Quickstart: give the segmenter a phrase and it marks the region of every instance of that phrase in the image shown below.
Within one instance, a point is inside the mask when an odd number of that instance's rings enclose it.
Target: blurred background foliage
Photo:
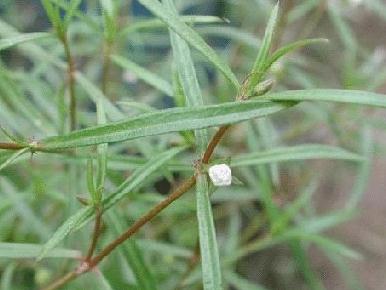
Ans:
[[[217,190],[212,197],[216,228],[222,263],[225,289],[253,290],[262,289],[386,289],[386,261],[384,221],[385,187],[385,113],[381,110],[350,105],[319,103],[304,103],[283,113],[235,126],[217,150],[218,158],[233,158],[247,153],[270,152],[284,146],[313,143],[337,146],[366,157],[372,162],[327,155],[327,159],[303,156],[295,159],[313,159],[282,162],[268,158],[268,163],[234,168],[234,174],[243,184]],[[270,69],[269,78],[275,80],[274,90],[316,88],[359,89],[386,93],[386,3],[382,0],[282,0],[278,28],[273,44],[274,48],[299,39],[319,37],[329,39],[329,43],[312,45],[279,61]],[[41,153],[20,157],[18,161],[0,172],[0,242],[44,244],[58,227],[82,205],[74,198],[87,192],[86,169],[87,150],[79,149],[77,157]],[[56,38],[48,37],[0,51],[0,124],[14,134],[30,141],[68,131],[64,48]],[[133,271],[144,269],[146,279],[155,279],[158,289],[173,289],[182,281],[186,289],[201,289],[199,267],[184,278],[186,267],[193,253],[197,237],[194,194],[189,193],[166,210],[135,237],[137,243],[121,247],[101,267],[103,274],[89,273],[64,289],[142,289]],[[275,3],[269,0],[179,0],[174,2],[182,15],[218,15],[204,23],[190,24],[227,62],[240,80],[245,78],[254,62],[269,15]],[[75,61],[76,69],[83,74],[77,78],[76,90],[79,112],[79,129],[97,124],[93,97],[99,92],[105,51],[102,8],[99,1],[83,0],[69,25],[69,42]],[[168,30],[161,24],[146,22],[152,15],[136,1],[116,0],[116,36],[109,47],[110,53],[124,57],[173,84],[172,57]],[[120,114],[108,113],[108,120],[112,121],[151,110],[184,105],[184,101],[149,85],[132,63],[122,67],[117,60],[110,65],[110,76],[104,91]],[[163,197],[188,173],[195,158],[193,152],[188,152],[149,178],[131,197],[105,218],[102,240],[103,245]],[[179,142],[182,137],[176,133],[110,145],[106,189],[113,188],[146,160]],[[46,259],[38,263],[31,259],[12,259],[0,258],[1,289],[37,289],[77,262],[70,259]],[[40,1],[2,0],[0,4],[0,38],[6,38],[17,33],[53,31]],[[206,105],[234,100],[236,91],[198,52],[191,50]],[[63,244],[64,248],[83,250],[87,247],[92,227],[88,226],[69,235]],[[261,195],[269,195],[275,207],[280,208],[280,218],[272,221],[262,206]],[[139,265],[133,265],[133,251],[142,257]],[[320,155],[323,148],[314,148],[310,155]],[[0,160],[6,160],[8,153],[0,152]],[[68,1],[54,0],[65,8]]]

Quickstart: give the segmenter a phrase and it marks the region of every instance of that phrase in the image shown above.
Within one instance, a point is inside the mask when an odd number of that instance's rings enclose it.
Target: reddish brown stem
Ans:
[[[99,205],[95,209],[95,220],[93,234],[92,240],[87,253],[85,260],[87,262],[91,261],[89,260],[91,259],[96,247],[98,239],[101,233],[102,215],[102,211]]]
[[[196,176],[192,176],[179,186],[175,191],[154,207],[147,213],[135,222],[131,227],[103,249],[96,257],[91,260],[89,264],[90,268],[92,268],[95,266],[113,251],[114,249],[125,241],[135,233],[148,222],[152,219],[165,208],[177,199],[194,186],[196,182]]]
[[[48,286],[40,290],[52,290],[57,289],[61,287],[67,283],[75,279],[78,275],[75,271],[73,271],[66,274],[66,275],[60,278]]]
[[[13,150],[19,150],[25,148],[26,146],[21,144],[13,143],[0,142],[0,149]]]
[[[177,189],[162,201],[155,206],[138,220],[127,230],[104,248],[101,251],[98,255],[88,261],[83,262],[76,270],[67,274],[46,288],[41,290],[53,290],[61,287],[68,282],[74,279],[78,276],[93,269],[97,265],[115,249],[129,238],[161,212],[164,209],[180,197],[194,186],[196,182],[196,176],[193,175],[182,183]],[[214,150],[230,126],[229,124],[220,128],[213,137],[209,143],[201,161],[203,163],[207,164],[213,154]]]
[[[213,137],[208,145],[206,150],[204,154],[202,159],[202,163],[207,164],[209,161],[216,147],[221,140],[227,130],[229,129],[230,125],[226,125],[221,127],[220,128]]]

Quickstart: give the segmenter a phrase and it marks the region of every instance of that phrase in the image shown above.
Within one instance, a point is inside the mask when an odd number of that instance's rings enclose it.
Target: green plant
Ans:
[[[281,90],[271,92],[275,77],[279,89],[281,75],[274,75],[275,66],[288,54],[306,46],[327,46],[325,39],[306,39],[277,48],[286,23],[280,22],[279,3],[273,8],[255,60],[245,63],[249,70],[229,66],[192,26],[204,23],[221,23],[223,19],[207,16],[179,16],[173,0],[142,0],[138,1],[159,19],[131,21],[119,11],[129,5],[123,1],[101,0],[98,5],[103,13],[90,15],[80,10],[81,1],[41,0],[53,28],[51,33],[19,33],[7,23],[0,20],[0,50],[17,49],[32,64],[27,71],[12,70],[2,61],[0,75],[0,98],[2,130],[7,141],[1,142],[0,169],[2,173],[0,187],[6,200],[0,207],[1,227],[10,233],[13,207],[23,221],[23,226],[15,230],[16,242],[0,244],[0,256],[8,258],[37,258],[35,284],[45,290],[61,288],[74,279],[69,289],[89,289],[93,285],[102,289],[178,289],[203,286],[205,290],[223,289],[231,285],[238,289],[265,289],[241,277],[237,271],[237,264],[251,254],[273,246],[287,244],[293,253],[294,261],[310,289],[324,289],[323,285],[313,271],[306,254],[309,245],[314,244],[330,255],[344,268],[339,256],[356,258],[360,255],[348,247],[324,235],[323,231],[354,216],[369,169],[369,162],[373,148],[368,124],[357,130],[361,132],[361,152],[355,153],[341,147],[316,144],[276,146],[273,136],[277,133],[270,118],[280,119],[286,111],[298,108],[300,103],[319,101],[386,108],[386,96],[368,91],[327,89]],[[277,202],[279,164],[285,160],[332,159],[351,161],[359,170],[357,184],[345,208],[317,217],[310,207],[311,196],[316,189],[319,176],[308,173],[299,181],[296,198],[282,207]],[[125,37],[130,34],[134,40],[142,30],[165,31],[166,27],[169,34],[172,52],[150,70],[130,60]],[[244,185],[218,190],[211,186],[206,173],[208,165],[219,162],[213,156],[221,141],[236,126],[246,130],[240,142],[249,153],[240,153],[237,143],[222,147],[216,157],[226,159]],[[216,84],[203,90],[204,76],[197,71],[195,60],[204,61],[222,74]],[[138,78],[151,88],[131,88],[117,80],[118,68],[129,70],[131,78]],[[3,267],[2,286],[6,290],[16,269],[15,262]],[[162,177],[173,190],[166,197],[154,192],[154,183]],[[176,108],[156,109],[163,94],[172,97]],[[221,240],[216,235],[214,215],[221,224],[226,220],[226,226],[220,230]],[[334,13],[335,21],[341,28],[348,43],[351,37]],[[141,238],[132,237],[146,225],[150,227]],[[316,123],[314,117],[300,125],[311,127]],[[140,91],[142,99],[127,99],[128,90],[133,97]],[[103,260],[107,260],[97,273],[84,274],[93,271]],[[50,262],[47,257],[59,257],[67,261]],[[46,281],[60,273],[65,275],[52,282]],[[102,47],[97,56],[93,56],[95,46]],[[87,225],[94,220],[90,238]],[[76,59],[84,59],[84,66],[76,64]],[[264,210],[255,212],[255,202]],[[96,107],[95,112],[89,109],[90,102]],[[153,226],[147,224],[159,215]],[[184,194],[195,187],[195,194]],[[134,56],[144,54],[133,49]],[[292,117],[284,119],[292,126]],[[219,203],[213,209],[211,199]],[[37,139],[29,140],[33,131]],[[160,55],[148,56],[154,61]],[[26,194],[31,191],[36,193],[36,197]],[[170,80],[162,77],[170,72]],[[239,83],[240,74],[245,81]]]

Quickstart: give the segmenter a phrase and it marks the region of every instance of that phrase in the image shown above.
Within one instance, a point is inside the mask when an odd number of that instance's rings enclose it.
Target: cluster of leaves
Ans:
[[[190,175],[196,174],[196,194],[189,193],[175,202],[135,236],[124,242],[98,267],[100,271],[87,274],[72,282],[68,289],[192,289],[217,290],[231,287],[242,290],[269,289],[246,278],[257,268],[243,271],[241,266],[255,254],[272,247],[288,246],[293,254],[293,263],[285,267],[300,272],[308,289],[325,289],[318,274],[313,271],[307,254],[309,247],[314,244],[331,258],[353,289],[360,288],[345,263],[344,257],[357,258],[359,254],[343,244],[325,235],[325,231],[351,218],[364,191],[374,147],[369,130],[377,121],[372,119],[363,124],[359,110],[362,106],[386,108],[386,96],[366,91],[346,89],[363,88],[362,83],[368,83],[368,90],[375,90],[386,78],[385,72],[370,82],[365,81],[366,74],[354,74],[367,55],[359,46],[337,5],[323,7],[324,1],[309,0],[280,11],[279,6],[267,1],[240,0],[232,10],[245,12],[245,23],[231,14],[240,24],[238,29],[218,17],[196,15],[180,16],[179,12],[206,1],[179,1],[177,8],[173,0],[140,0],[136,2],[113,0],[87,1],[41,0],[42,5],[52,26],[51,32],[20,33],[10,20],[0,19],[0,52],[4,56],[0,66],[0,119],[4,140],[0,154],[0,192],[3,202],[0,206],[0,251],[1,289],[29,289],[46,285],[54,278],[77,266],[91,239],[93,228],[88,225],[101,210],[103,224],[95,253],[163,199],[163,194]],[[297,59],[285,60],[287,55],[307,45],[318,57],[324,58],[325,39],[305,39],[277,48],[284,27],[320,9],[325,8],[346,49],[343,59],[342,90],[313,88],[324,80],[313,77],[307,64],[316,61],[310,55],[299,55]],[[318,216],[312,201],[312,195],[318,188],[322,174],[311,170],[310,159],[333,159],[343,165],[343,171],[358,172],[350,198],[342,209]],[[202,158],[215,127],[233,125],[225,138],[227,142],[218,146],[214,162],[227,161],[242,184],[214,190],[205,174],[192,164]],[[327,124],[339,145],[302,143],[321,124]],[[262,40],[245,31],[260,7],[262,15],[269,16]],[[333,111],[338,109],[344,115],[343,103],[356,130],[343,132]],[[283,197],[283,171],[295,180],[284,205],[277,201]],[[156,16],[142,19],[129,9],[138,4]],[[230,40],[216,51],[207,41],[217,39]],[[362,64],[370,72],[378,67]],[[371,8],[382,3],[369,1]],[[11,12],[13,5],[3,7]],[[275,83],[278,90],[270,91]]]

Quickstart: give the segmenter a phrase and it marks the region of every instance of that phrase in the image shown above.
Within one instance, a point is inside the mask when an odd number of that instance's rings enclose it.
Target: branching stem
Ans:
[[[179,198],[196,184],[196,175],[193,175],[182,183],[176,190],[155,206],[139,219],[128,229],[118,237],[102,249],[100,253],[93,258],[85,261],[75,270],[67,274],[42,290],[51,290],[58,289],[78,276],[91,270],[96,266],[116,248],[128,239],[163,210],[173,202]],[[230,125],[227,125],[220,128],[212,138],[208,145],[206,150],[203,155],[201,162],[207,164],[212,156],[215,149],[223,137]]]

